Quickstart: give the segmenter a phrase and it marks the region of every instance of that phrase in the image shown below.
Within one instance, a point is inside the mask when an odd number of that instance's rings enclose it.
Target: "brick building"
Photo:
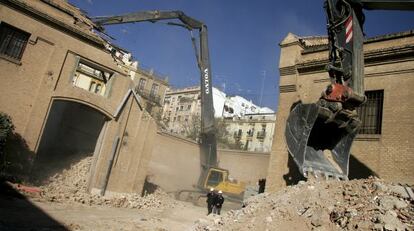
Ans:
[[[14,136],[9,141],[6,150],[10,158],[20,158],[15,166],[23,166],[23,170],[29,170],[34,161],[33,171],[42,173],[51,172],[53,167],[65,168],[75,159],[93,155],[93,163],[90,174],[89,189],[98,192],[141,192],[144,183],[147,165],[149,160],[156,128],[154,121],[144,110],[141,98],[133,91],[134,83],[118,65],[116,59],[107,48],[108,43],[94,32],[94,24],[79,9],[63,0],[0,0],[0,7],[0,110],[10,115],[15,126]]]
[[[408,31],[400,33],[389,34],[368,39],[364,44],[365,68],[365,90],[368,101],[359,111],[363,124],[353,144],[351,151],[349,178],[365,177],[369,175],[376,175],[386,180],[404,183],[414,184],[414,140],[412,134],[414,130],[414,107],[412,103],[414,96],[414,40],[414,31]],[[329,77],[325,69],[328,59],[327,37],[298,37],[290,32],[280,44],[281,50],[279,65],[280,77],[280,94],[273,145],[268,172],[267,190],[275,191],[287,184],[293,183],[299,179],[298,173],[293,162],[288,156],[284,133],[287,119],[292,104],[300,100],[304,103],[311,103],[317,101],[322,91],[329,83]]]
[[[143,67],[138,66],[136,69],[131,69],[130,74],[135,84],[135,90],[144,100],[146,110],[159,119],[161,118],[165,95],[168,88],[168,77],[162,75],[157,73],[152,69],[146,69]]]

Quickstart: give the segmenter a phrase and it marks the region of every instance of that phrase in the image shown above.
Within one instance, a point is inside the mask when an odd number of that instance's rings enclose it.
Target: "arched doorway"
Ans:
[[[68,167],[73,163],[88,156],[92,156],[97,148],[98,150],[100,146],[98,141],[105,131],[104,126],[109,119],[105,114],[87,105],[77,102],[62,100],[54,100],[48,115],[37,153],[35,164],[34,174],[41,178],[49,176]]]

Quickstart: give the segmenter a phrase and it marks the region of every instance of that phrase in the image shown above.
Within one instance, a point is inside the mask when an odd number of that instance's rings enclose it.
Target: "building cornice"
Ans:
[[[373,43],[390,40],[397,39],[414,36],[414,30],[411,30],[407,31],[377,36],[369,38],[364,41],[364,44],[368,44]],[[301,46],[304,48],[301,53],[304,54],[309,54],[318,52],[327,51],[328,49],[328,44],[320,44],[322,45],[312,46]]]
[[[386,64],[404,61],[409,61],[414,60],[414,44],[409,44],[409,45],[394,47],[390,47],[381,49],[371,50],[364,53],[365,66],[369,66],[381,64]],[[290,75],[298,73],[299,74],[307,74],[324,72],[326,71],[325,67],[329,61],[326,57],[323,59],[317,59],[305,62],[292,66],[280,68],[280,76]]]
[[[163,85],[169,86],[168,81],[163,79],[159,78],[159,76],[152,74],[144,69],[143,69],[139,67],[138,68],[133,70],[134,71],[148,78],[153,80],[154,81],[162,84]]]

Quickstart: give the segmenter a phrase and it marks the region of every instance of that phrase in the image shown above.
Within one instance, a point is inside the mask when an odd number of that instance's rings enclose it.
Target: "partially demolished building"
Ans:
[[[63,0],[0,0],[0,93],[0,110],[10,115],[15,126],[15,132],[7,147],[8,152],[31,163],[26,167],[33,171],[46,172],[55,167],[61,167],[72,160],[87,155],[95,156],[90,175],[90,190],[98,193],[109,192],[140,192],[144,183],[147,163],[151,154],[152,144],[156,129],[154,121],[143,109],[140,97],[133,91],[134,83],[128,75],[119,68],[116,60],[107,49],[107,42],[94,32],[94,23],[77,8]]]

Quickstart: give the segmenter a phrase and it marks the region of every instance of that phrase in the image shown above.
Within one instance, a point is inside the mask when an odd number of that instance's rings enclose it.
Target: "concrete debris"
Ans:
[[[413,190],[409,187],[405,186],[396,185],[392,186],[389,189],[391,192],[396,194],[400,197],[404,198],[405,199],[410,199],[414,200],[414,194]]]
[[[88,182],[89,172],[92,161],[92,157],[87,157],[74,164],[68,169],[63,170],[62,172],[51,177],[46,185],[40,186],[41,191],[40,194],[39,199],[52,202],[67,203],[73,203],[73,202],[86,205],[96,205],[112,207],[146,209],[153,209],[162,210],[166,208],[175,206],[176,202],[166,193],[158,189],[153,194],[149,194],[143,197],[139,194],[135,193],[129,194],[124,194],[117,196],[112,195],[111,197],[97,195],[93,195],[88,192]]]
[[[346,181],[304,182],[294,186],[290,186],[276,193],[268,193],[260,194],[245,201],[245,207],[240,210],[232,210],[221,216],[219,223],[216,217],[212,218],[208,217],[202,222],[195,223],[193,230],[268,230],[387,230],[414,230],[414,200],[404,193],[404,187],[385,182],[376,178]]]

